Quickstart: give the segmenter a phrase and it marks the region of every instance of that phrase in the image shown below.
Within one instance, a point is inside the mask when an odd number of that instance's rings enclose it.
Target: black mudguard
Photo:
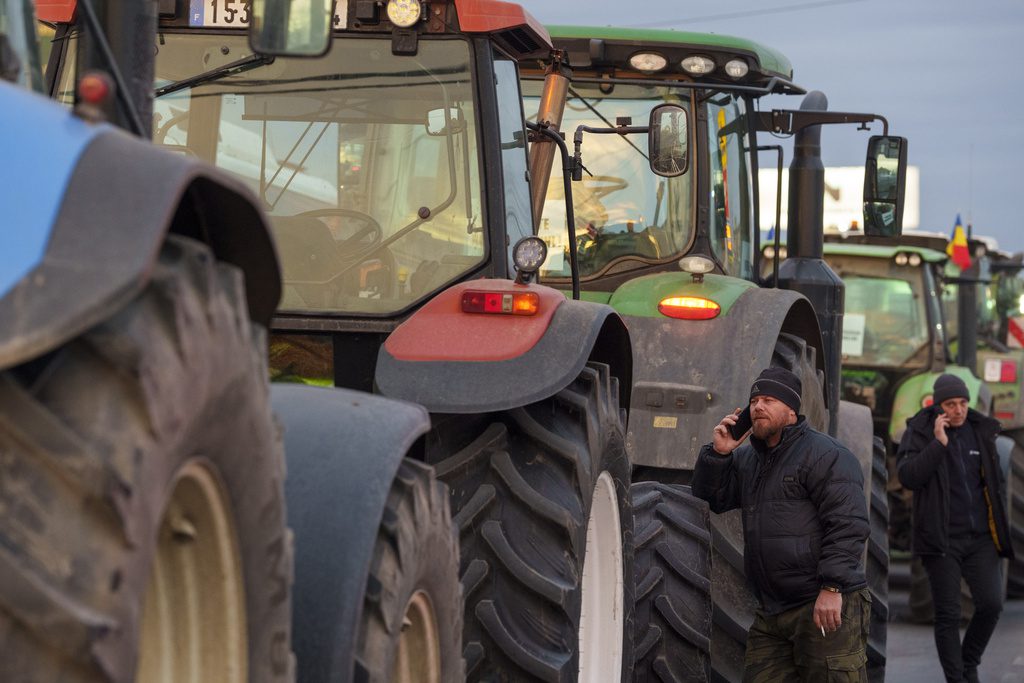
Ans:
[[[823,370],[820,333],[811,304],[801,294],[781,289],[749,289],[739,298],[726,315],[707,321],[682,321],[666,318],[629,317],[627,321],[633,345],[634,361],[634,378],[627,436],[627,450],[633,464],[672,469],[692,469],[701,446],[711,441],[712,431],[725,414],[747,404],[751,381],[769,364],[780,332],[789,332],[805,339],[818,350],[818,368]]]
[[[352,680],[354,648],[370,564],[389,491],[401,461],[431,424],[424,408],[349,390],[277,384],[271,387],[272,407],[283,424],[287,472],[285,488],[288,522],[295,534],[295,583],[293,589],[293,633],[301,619],[303,638],[293,643],[301,679],[347,683]]]
[[[99,134],[84,150],[69,182],[42,260],[0,300],[0,368],[11,367],[53,349],[102,320],[131,300],[145,286],[166,234],[172,231],[207,242],[218,259],[237,265],[245,275],[250,317],[266,327],[280,298],[280,272],[268,226],[257,207],[257,200],[245,186],[203,162],[164,150],[116,130]]]
[[[379,392],[389,397],[422,404],[432,413],[476,414],[506,410],[549,398],[565,387],[580,374],[588,360],[610,364],[612,376],[619,377],[622,406],[627,407],[631,373],[630,337],[620,316],[608,305],[569,300],[558,307],[545,334],[530,351],[513,359],[490,362],[404,361],[393,357],[383,345],[379,351],[375,381]]]

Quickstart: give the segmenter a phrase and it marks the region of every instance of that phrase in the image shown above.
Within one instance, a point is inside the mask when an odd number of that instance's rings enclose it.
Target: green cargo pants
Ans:
[[[770,683],[797,681],[818,683],[847,682],[866,683],[866,644],[870,624],[871,600],[868,589],[843,594],[840,629],[823,637],[820,629],[813,624],[814,601],[782,613],[768,617],[758,610],[748,635],[743,683]]]

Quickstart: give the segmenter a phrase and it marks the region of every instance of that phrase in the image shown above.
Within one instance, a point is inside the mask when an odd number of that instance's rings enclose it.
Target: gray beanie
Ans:
[[[964,398],[970,401],[970,393],[964,381],[955,375],[949,374],[942,374],[936,379],[933,389],[933,404],[939,406],[945,401],[952,398]]]

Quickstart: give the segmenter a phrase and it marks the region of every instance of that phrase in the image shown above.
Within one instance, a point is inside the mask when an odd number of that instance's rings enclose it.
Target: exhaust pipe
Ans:
[[[844,304],[844,284],[823,259],[823,243],[824,167],[821,160],[821,125],[803,128],[794,135],[794,157],[790,167],[787,242],[788,257],[780,266],[778,282],[780,287],[799,292],[808,298],[814,308],[822,336],[824,355],[826,400],[829,413],[829,434],[835,436],[838,428],[837,419],[840,395],[842,323]],[[811,91],[803,100],[800,110],[825,111],[828,105],[826,96],[821,91]]]

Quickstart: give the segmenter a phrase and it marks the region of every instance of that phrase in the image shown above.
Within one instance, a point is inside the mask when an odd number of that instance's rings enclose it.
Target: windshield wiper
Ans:
[[[187,78],[174,82],[156,89],[155,94],[156,98],[182,90],[242,73],[274,62],[274,57],[254,54],[244,58]]]

